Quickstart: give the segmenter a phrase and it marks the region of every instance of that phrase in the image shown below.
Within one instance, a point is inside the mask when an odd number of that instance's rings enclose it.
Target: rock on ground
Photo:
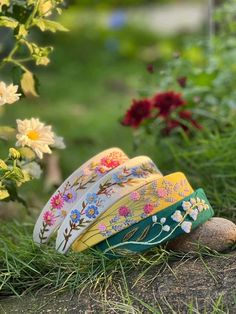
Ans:
[[[41,292],[34,296],[25,296],[21,299],[13,298],[2,300],[0,308],[0,313],[69,313],[73,314],[84,313],[160,313],[168,314],[175,313],[190,313],[191,303],[193,308],[198,309],[195,313],[212,313],[214,307],[217,301],[222,305],[218,306],[222,311],[216,311],[213,313],[236,313],[236,250],[232,253],[218,256],[194,257],[185,258],[167,265],[156,265],[148,269],[148,264],[146,267],[146,272],[139,278],[144,269],[135,269],[126,275],[127,285],[124,282],[124,278],[121,273],[117,273],[117,279],[106,283],[106,289],[103,287],[89,287],[80,293],[77,292],[72,295],[67,292],[51,294],[47,291]]]

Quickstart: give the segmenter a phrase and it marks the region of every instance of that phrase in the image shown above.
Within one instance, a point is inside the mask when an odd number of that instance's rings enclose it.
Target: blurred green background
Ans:
[[[195,47],[184,51],[193,59],[197,61],[202,52],[198,47],[198,41],[208,37],[207,6],[206,1],[137,1],[110,1],[79,1],[70,1],[60,18],[61,23],[71,30],[67,33],[43,34],[36,33],[33,39],[46,45],[53,45],[54,49],[49,67],[33,70],[37,72],[40,83],[40,97],[36,99],[25,99],[13,106],[7,106],[4,117],[6,125],[18,118],[40,117],[42,121],[53,125],[55,131],[65,138],[67,149],[59,151],[61,168],[64,179],[75,169],[90,157],[104,149],[115,146],[122,147],[130,157],[140,154],[151,156],[165,174],[174,171],[175,165],[168,163],[168,157],[162,153],[162,146],[155,143],[152,138],[146,137],[134,151],[132,130],[121,126],[119,120],[130,105],[132,98],[139,97],[139,92],[149,84],[158,90],[159,73],[173,55],[180,52],[190,42],[196,42]],[[28,191],[28,199],[38,198],[38,190],[42,191],[43,179],[26,185],[21,189]],[[149,63],[155,64],[156,73],[153,75],[147,72],[146,68]],[[51,190],[40,195],[40,203],[44,204]]]

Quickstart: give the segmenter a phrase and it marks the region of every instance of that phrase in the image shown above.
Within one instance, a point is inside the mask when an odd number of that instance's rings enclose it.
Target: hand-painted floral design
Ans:
[[[64,204],[64,200],[63,196],[59,193],[57,195],[53,196],[50,202],[53,209],[60,209],[62,208]]]
[[[166,203],[166,208],[170,204],[177,202],[175,197],[168,196],[176,194],[180,197],[183,198],[190,194],[190,188],[187,179],[181,179],[177,182],[172,183],[166,179],[162,179],[164,180],[158,185],[156,180],[147,185],[144,186],[138,190],[131,192],[126,202],[130,205],[125,205],[118,208],[117,209],[107,225],[107,231],[116,229],[115,225],[123,226],[123,230],[129,225],[136,223],[143,219],[147,218],[155,210],[159,207],[161,201],[162,202]],[[173,218],[182,221],[183,217],[181,212],[173,214]],[[163,226],[167,220],[163,216],[160,222]],[[152,215],[153,223],[157,222],[157,215]],[[194,218],[194,211],[188,215]],[[100,232],[101,236],[106,236],[105,232]],[[165,226],[164,231],[169,228]],[[136,168],[134,172],[136,176]],[[133,206],[135,209],[134,211]]]
[[[134,177],[139,177],[137,178],[144,177],[148,174],[144,172],[143,169],[139,168],[141,167],[136,167],[132,169],[132,172],[131,172]]]
[[[130,194],[130,198],[132,201],[136,201],[140,200],[141,196],[139,192],[137,191],[135,191]]]
[[[166,218],[164,217],[163,216],[160,220],[160,223],[163,224],[166,222]],[[153,215],[153,217],[154,217],[154,216]]]
[[[152,204],[148,203],[149,204],[145,204],[144,208],[144,212],[145,214],[149,214],[154,210],[154,206]]]
[[[54,226],[59,222],[66,217],[71,204],[75,202],[77,198],[79,189],[83,191],[94,183],[103,176],[116,167],[117,167],[129,159],[129,158],[120,151],[115,150],[108,153],[101,158],[88,164],[85,168],[79,171],[80,175],[75,175],[74,177],[63,184],[63,187],[58,190],[57,194],[52,197],[50,201],[50,205],[49,210],[53,213],[56,218]],[[44,242],[48,239],[47,232],[52,232],[52,229],[48,228],[49,225],[46,225],[44,221],[42,221],[42,225],[40,229],[39,234],[40,243]],[[94,205],[101,206],[101,200],[95,203],[95,198],[90,197],[90,201],[94,200]],[[71,225],[69,230],[72,230],[76,225],[75,221],[71,220]],[[79,225],[83,227],[85,223],[85,219],[79,220]],[[113,191],[107,191],[105,186],[104,190],[108,195]],[[82,212],[79,214],[82,215]]]
[[[68,203],[72,203],[76,200],[77,196],[77,194],[75,190],[71,189],[68,190],[68,192],[67,190],[63,196],[64,200]]]
[[[64,241],[63,250],[65,249],[73,231],[74,230],[79,230],[80,227],[85,227],[86,224],[89,223],[99,215],[101,210],[104,206],[104,202],[118,191],[114,187],[124,188],[128,185],[132,185],[136,183],[138,178],[148,177],[147,176],[153,173],[158,173],[157,169],[154,163],[148,162],[143,164],[139,167],[135,167],[135,171],[132,171],[134,168],[128,168],[124,166],[116,172],[107,180],[99,184],[99,187],[97,191],[92,193],[88,193],[85,197],[80,210],[81,218],[78,225],[72,221],[69,221],[70,227],[65,229],[64,234]],[[131,210],[128,208],[123,208],[118,212],[118,216],[126,218],[131,214]],[[103,235],[108,233],[111,231],[106,229],[106,231],[100,231]],[[135,220],[131,221],[132,220],[124,222],[127,224],[131,224]],[[97,167],[97,165],[93,165],[93,167]],[[89,219],[85,221],[85,217]],[[108,162],[108,160],[105,161]]]
[[[107,227],[105,224],[101,223],[98,227],[99,231],[103,232],[106,231]]]
[[[171,216],[158,218],[157,214],[150,217],[152,221],[143,230],[143,225],[140,230],[139,224],[137,224],[131,229],[127,229],[127,233],[124,233],[121,240],[119,238],[119,243],[110,246],[105,250],[105,254],[106,253],[111,250],[115,250],[122,247],[124,245],[130,244],[130,246],[139,244],[142,245],[140,252],[146,248],[151,246],[160,244],[164,243],[170,239],[174,234],[177,229],[181,229],[186,233],[190,233],[193,227],[193,222],[189,219],[195,220],[191,217],[189,209],[198,211],[209,210],[210,208],[209,204],[207,204],[205,200],[198,197],[192,198],[187,201],[181,202],[183,204],[177,203],[175,210]],[[156,228],[154,233],[152,227],[157,226],[158,230]],[[135,247],[131,252],[136,251]],[[211,215],[214,213],[212,212],[207,215]],[[182,234],[178,231],[177,235]],[[209,218],[211,216],[205,216]],[[152,233],[150,233],[152,229]],[[151,234],[152,236],[150,239]]]
[[[115,174],[113,175],[113,179],[115,182],[115,183],[119,184],[125,181],[126,180],[126,176],[122,173],[118,173],[120,174]]]
[[[190,233],[192,225],[192,223],[188,221],[184,221],[183,223],[182,221],[181,228],[185,233]]]
[[[172,216],[171,215],[172,220],[177,221],[175,222],[180,222],[184,220],[182,219],[184,219],[180,210],[176,210]]]
[[[95,193],[88,193],[86,199],[87,203],[89,204],[96,203],[96,202],[98,198],[97,194]]]
[[[170,231],[170,226],[168,225],[164,225],[162,229],[163,231],[168,232]]]
[[[120,216],[127,217],[130,213],[131,212],[129,208],[126,206],[121,206],[118,211]]]
[[[85,213],[86,217],[90,218],[94,218],[93,219],[97,217],[99,213],[98,211],[98,207],[94,205],[92,205],[88,206],[85,210]]]
[[[81,217],[80,211],[76,209],[75,209],[71,211],[70,217],[72,222],[74,223],[78,223],[80,221]]]
[[[49,226],[53,226],[56,220],[56,218],[53,212],[51,211],[46,211],[43,216],[43,220],[45,223],[46,224]]]
[[[119,160],[115,160],[108,156],[101,159],[101,165],[102,165],[108,168],[113,168],[111,169],[118,167],[120,165],[120,161]]]
[[[159,188],[158,187],[157,192],[158,197],[162,198],[166,198],[168,195],[168,191],[164,188]]]

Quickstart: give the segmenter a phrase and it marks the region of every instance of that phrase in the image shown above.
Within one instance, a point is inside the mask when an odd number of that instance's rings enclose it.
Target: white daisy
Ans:
[[[17,140],[18,140],[16,144],[18,146],[27,146],[33,149],[37,155],[40,159],[43,157],[43,153],[51,153],[49,146],[50,145],[54,144],[54,134],[51,130],[51,126],[44,126],[46,125],[38,120],[40,119],[31,118],[30,120],[26,119],[25,120],[21,120],[17,119],[17,125],[18,133],[16,136]]]
[[[181,222],[183,219],[183,215],[182,217],[181,211],[177,210],[176,210],[174,214],[171,216],[172,220],[176,221],[177,222]]]
[[[17,93],[18,87],[18,85],[15,85],[11,84],[7,86],[2,80],[0,83],[0,106],[1,106],[7,103],[7,104],[11,104],[19,100],[19,97],[22,95],[19,93]]]
[[[192,223],[187,221],[184,221],[181,225],[182,230],[187,233],[190,233],[192,225]]]

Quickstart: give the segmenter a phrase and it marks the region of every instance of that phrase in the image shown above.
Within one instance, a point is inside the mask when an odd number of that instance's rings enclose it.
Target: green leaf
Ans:
[[[122,242],[125,242],[131,239],[137,231],[139,228],[137,227],[135,228],[132,229],[132,230],[125,234],[125,235],[122,240]]]
[[[0,126],[0,139],[6,140],[7,141],[11,139],[14,139],[16,134],[16,130],[15,129],[8,126]]]
[[[139,241],[143,241],[147,236],[151,227],[151,225],[148,225],[142,232],[140,236],[136,239],[137,243]]]
[[[41,18],[38,18],[33,20],[34,24],[39,27],[41,31],[49,31],[53,32],[60,31],[68,31],[68,29],[64,27],[64,26],[59,23],[54,21]]]
[[[30,97],[38,97],[38,95],[36,91],[36,82],[34,76],[30,71],[26,71],[23,75],[21,81],[21,87],[23,92],[25,96]]]
[[[14,29],[18,26],[18,21],[15,20],[15,19],[8,17],[4,16],[0,16],[0,26],[3,26],[8,27]]]

